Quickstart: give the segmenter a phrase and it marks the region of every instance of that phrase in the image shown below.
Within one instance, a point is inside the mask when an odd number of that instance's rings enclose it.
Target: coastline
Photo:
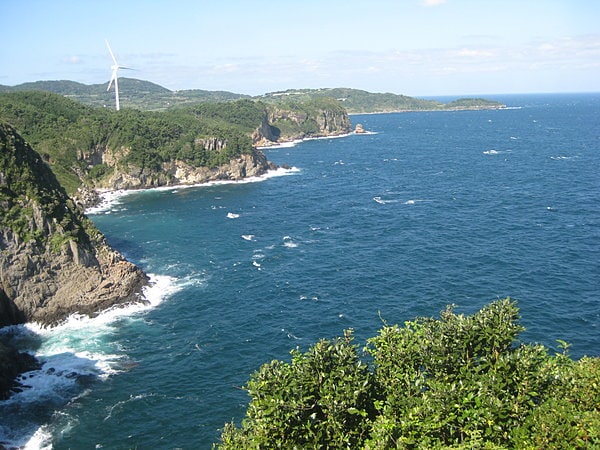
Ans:
[[[506,105],[502,104],[501,106],[492,106],[470,107],[443,108],[429,109],[408,109],[394,110],[384,111],[362,112],[348,112],[348,116],[367,115],[391,114],[398,113],[411,113],[428,112],[445,112],[468,111],[500,110],[513,109],[515,107],[510,107]]]
[[[184,183],[153,187],[148,187],[128,189],[94,189],[99,198],[99,203],[85,208],[85,214],[91,215],[104,213],[118,203],[119,199],[125,196],[150,191],[166,191],[184,189],[208,187],[217,185],[232,184],[241,184],[259,182],[274,177],[291,175],[300,172],[300,168],[283,166],[279,166],[275,169],[269,169],[261,175],[251,176],[239,179],[220,179],[188,184]],[[283,148],[290,148],[307,141],[343,138],[355,135],[365,135],[376,134],[375,132],[369,131],[358,133],[354,131],[331,135],[315,136],[285,140],[268,145],[254,147],[257,150],[269,150]]]
[[[57,409],[62,407],[77,397],[86,395],[86,391],[81,389],[93,380],[104,381],[114,375],[128,370],[135,365],[120,348],[100,345],[103,337],[111,335],[121,321],[143,321],[143,314],[156,307],[183,288],[183,284],[176,278],[166,275],[149,274],[150,281],[143,291],[146,303],[139,302],[122,307],[115,306],[107,308],[94,317],[72,314],[62,323],[47,327],[35,322],[30,322],[0,328],[0,339],[5,342],[9,352],[18,352],[31,364],[15,376],[4,398],[0,397],[0,415],[11,414],[15,417],[22,417],[22,428],[0,427],[0,448],[50,448],[51,438],[45,425],[27,417],[39,415],[38,405],[52,399]],[[91,335],[97,344],[89,345]]]
[[[85,209],[85,214],[90,215],[106,213],[119,202],[119,199],[129,195],[152,191],[173,191],[183,189],[199,188],[219,185],[232,184],[243,184],[263,181],[273,177],[290,175],[301,170],[294,167],[284,168],[286,167],[279,167],[276,169],[270,169],[262,175],[248,177],[235,180],[213,180],[199,183],[185,184],[176,184],[165,186],[128,189],[97,189],[96,191],[100,199],[98,204]]]
[[[267,150],[281,148],[286,148],[293,147],[303,142],[315,140],[321,140],[343,138],[348,137],[354,135],[361,135],[376,134],[370,131],[361,132],[351,131],[337,134],[318,136],[312,136],[308,137],[285,140],[268,145],[254,147],[258,150]],[[385,112],[380,113],[384,114]]]

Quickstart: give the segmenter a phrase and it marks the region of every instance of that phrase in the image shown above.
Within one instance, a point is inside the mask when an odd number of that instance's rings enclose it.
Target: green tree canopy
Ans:
[[[273,361],[262,366],[251,378],[246,387],[250,400],[246,416],[238,428],[233,422],[225,425],[218,448],[225,449],[254,448],[357,448],[379,449],[400,448],[418,449],[445,448],[597,448],[600,444],[600,358],[584,358],[576,362],[570,359],[566,352],[550,355],[545,346],[520,343],[517,337],[522,330],[517,305],[508,298],[491,303],[471,316],[456,314],[450,306],[437,318],[419,318],[402,325],[384,326],[375,337],[369,339],[365,351],[370,357],[370,366],[364,362],[350,332],[343,338],[320,341],[305,352],[293,350],[291,363]]]

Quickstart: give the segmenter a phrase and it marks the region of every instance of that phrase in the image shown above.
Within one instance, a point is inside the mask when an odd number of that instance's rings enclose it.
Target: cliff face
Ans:
[[[159,170],[130,166],[126,168],[118,167],[111,176],[105,179],[99,187],[110,189],[135,189],[184,184],[196,184],[220,180],[240,180],[247,177],[261,175],[272,169],[277,169],[276,165],[268,161],[263,153],[257,150],[249,154],[244,154],[232,159],[226,164],[216,167],[196,167],[180,160],[163,162]],[[210,141],[206,143],[218,149],[219,142]]]
[[[349,117],[345,109],[338,105],[330,102],[323,102],[323,104],[315,104],[308,102],[291,107],[275,106],[270,106],[267,120],[270,125],[268,129],[269,135],[262,135],[259,128],[254,139],[262,145],[311,137],[321,137],[334,136],[349,133],[352,129]]]
[[[73,203],[39,155],[9,126],[0,124],[0,248],[0,326],[35,321],[45,324],[55,324],[74,313],[93,315],[110,306],[142,301],[141,291],[147,280],[145,274],[108,245],[104,237]]]

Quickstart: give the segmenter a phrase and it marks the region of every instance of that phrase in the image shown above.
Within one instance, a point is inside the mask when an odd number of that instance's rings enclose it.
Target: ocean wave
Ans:
[[[282,148],[289,148],[294,147],[304,141],[303,139],[295,139],[297,140],[287,141],[288,142],[275,143],[271,145],[263,146],[261,146],[255,147],[259,150],[266,150]]]
[[[550,159],[555,160],[561,161],[564,160],[573,160],[578,158],[578,156],[572,156],[561,155],[557,156],[551,156]]]
[[[136,192],[138,190],[98,190],[100,201],[98,205],[88,208],[87,208],[85,212],[90,215],[108,213],[115,209],[116,206],[120,204],[121,199],[126,196]]]
[[[284,242],[283,245],[288,248],[294,248],[298,247],[298,244],[293,241],[291,236],[284,236],[283,239]]]
[[[396,199],[384,199],[380,196],[376,196],[372,199],[376,202],[380,204],[385,204],[396,203],[399,201]]]
[[[270,145],[255,147],[259,150],[267,150],[283,148],[289,148],[294,147],[306,141],[336,139],[348,137],[354,135],[359,135],[363,134],[365,135],[378,134],[375,132],[370,131],[366,131],[359,133],[354,132],[356,131],[352,131],[347,133],[329,136],[308,137],[279,143],[275,143]]]
[[[508,153],[512,153],[511,152],[510,150],[502,150],[491,149],[481,152],[485,155],[496,155]]]
[[[43,422],[49,419],[53,411],[87,393],[88,386],[96,380],[104,380],[115,374],[127,369],[131,364],[122,350],[112,337],[123,320],[135,320],[135,316],[141,312],[154,308],[182,288],[176,278],[162,275],[150,275],[150,283],[142,292],[148,303],[138,303],[122,307],[111,308],[91,318],[83,315],[72,315],[59,325],[48,327],[35,323],[2,328],[0,332],[8,337],[20,350],[29,352],[39,360],[41,365],[39,369],[21,374],[18,380],[23,389],[13,394],[9,399],[0,402],[0,417],[9,415],[21,418],[18,429],[10,428],[10,424],[0,425],[0,441],[4,446],[27,449],[52,448],[50,437]],[[45,412],[40,419],[40,411]]]

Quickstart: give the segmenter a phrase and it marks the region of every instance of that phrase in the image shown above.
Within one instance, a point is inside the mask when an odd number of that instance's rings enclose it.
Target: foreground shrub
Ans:
[[[357,448],[379,449],[400,448],[595,448],[600,445],[600,358],[586,358],[574,363],[565,352],[551,356],[543,345],[526,345],[517,341],[520,331],[518,308],[510,299],[495,301],[471,316],[455,314],[451,306],[442,312],[440,319],[420,318],[402,325],[385,326],[367,344],[366,351],[373,360],[370,368],[361,359],[351,333],[332,341],[322,340],[305,352],[293,351],[291,363],[276,361],[263,365],[251,378],[246,388],[251,398],[246,416],[239,429],[234,423],[226,424],[218,447],[223,449],[256,448]]]

